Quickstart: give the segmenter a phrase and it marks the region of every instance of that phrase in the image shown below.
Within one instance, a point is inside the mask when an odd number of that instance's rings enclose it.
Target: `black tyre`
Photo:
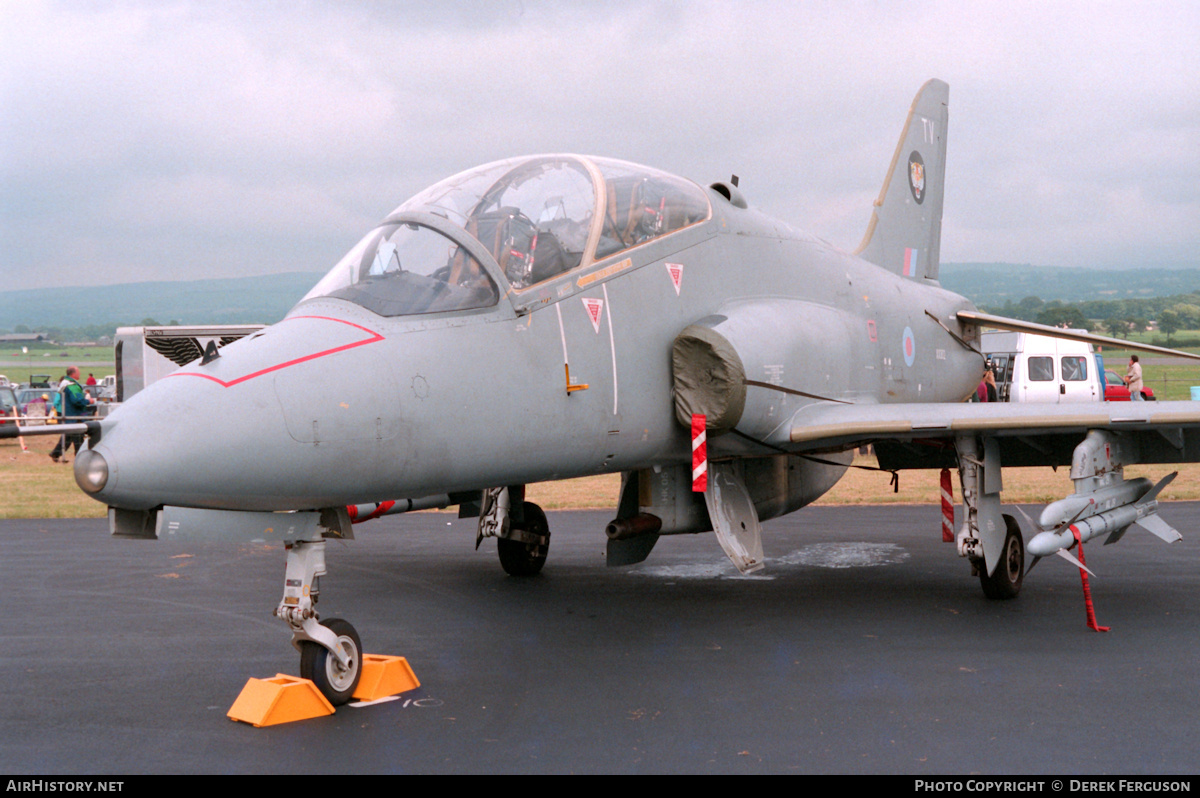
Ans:
[[[336,707],[350,702],[361,676],[362,667],[362,645],[358,634],[351,624],[341,619],[330,619],[321,623],[337,636],[349,655],[349,667],[343,668],[335,657],[324,647],[316,643],[305,641],[301,642],[300,676],[311,680],[325,697]]]
[[[519,540],[502,538],[498,538],[498,553],[501,564],[505,572],[512,576],[527,577],[537,575],[542,569],[548,556],[548,540],[550,534],[545,514],[539,506],[530,502],[523,502],[524,521],[519,524],[514,522],[513,528],[540,536],[544,539],[544,543],[527,543]]]
[[[1156,401],[1157,397],[1155,396],[1147,396],[1145,392],[1142,392],[1142,396],[1145,401]]]
[[[1019,525],[1012,516],[1004,515],[1007,531],[1000,560],[991,576],[987,575],[985,570],[981,569],[980,574],[981,583],[985,597],[995,600],[1003,600],[1015,598],[1019,593],[1023,581],[1025,561],[1023,540]]]

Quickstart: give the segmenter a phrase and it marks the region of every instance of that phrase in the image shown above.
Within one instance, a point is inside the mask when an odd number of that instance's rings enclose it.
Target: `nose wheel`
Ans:
[[[325,697],[336,707],[350,701],[361,677],[362,666],[362,647],[358,633],[351,624],[341,619],[331,619],[320,624],[331,632],[347,655],[347,663],[343,665],[331,651],[318,643],[305,641],[300,642],[300,677],[311,680]]]

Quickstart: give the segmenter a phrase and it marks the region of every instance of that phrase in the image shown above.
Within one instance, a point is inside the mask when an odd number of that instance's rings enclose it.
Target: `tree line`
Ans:
[[[1068,303],[1055,300],[1046,302],[1035,296],[1029,296],[1015,303],[1008,301],[1002,306],[984,307],[986,312],[1053,326],[1085,328],[1097,333],[1126,338],[1133,332],[1145,331],[1151,321],[1156,321],[1159,330],[1167,336],[1168,346],[1170,337],[1181,330],[1200,329],[1200,291],[1164,297],[1097,300]]]
[[[59,342],[76,341],[97,341],[103,337],[114,338],[117,327],[124,326],[164,326],[163,322],[147,317],[138,322],[123,322],[119,324],[91,324],[74,327],[58,326],[48,326],[35,329],[23,324],[18,324],[10,330],[0,328],[0,334],[14,333],[19,334],[35,333],[44,335],[49,341]],[[166,326],[178,326],[180,322],[173,319],[165,323]]]

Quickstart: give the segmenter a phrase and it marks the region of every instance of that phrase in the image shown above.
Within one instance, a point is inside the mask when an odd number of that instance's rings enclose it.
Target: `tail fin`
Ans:
[[[948,111],[948,84],[934,78],[924,84],[913,101],[905,126],[862,242],[855,254],[888,270],[904,276],[937,280],[940,263],[940,237],[942,217]]]

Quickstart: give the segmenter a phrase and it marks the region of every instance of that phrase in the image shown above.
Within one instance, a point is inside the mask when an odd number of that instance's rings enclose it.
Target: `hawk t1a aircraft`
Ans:
[[[1158,486],[1122,477],[1124,464],[1200,460],[1200,406],[1189,402],[1056,404],[969,404],[986,367],[978,345],[981,326],[1114,342],[986,315],[938,283],[949,87],[933,79],[914,100],[860,249],[851,254],[753,209],[734,180],[703,186],[654,169],[607,158],[560,154],[497,161],[450,177],[405,202],[371,231],[278,323],[199,358],[144,390],[104,420],[66,428],[88,433],[89,445],[74,463],[79,487],[108,506],[111,530],[119,536],[287,541],[286,587],[276,613],[291,626],[303,670],[335,704],[347,701],[358,678],[362,644],[346,620],[319,621],[314,608],[326,537],[352,538],[352,521],[387,512],[457,505],[462,516],[479,516],[479,539],[495,536],[502,566],[513,575],[533,575],[544,565],[551,536],[544,512],[523,498],[528,483],[620,471],[623,483],[607,533],[610,565],[643,561],[661,536],[710,531],[741,571],[763,566],[759,522],[800,509],[828,491],[848,469],[856,446],[874,444],[882,469],[958,468],[964,508],[955,546],[992,598],[1013,598],[1022,586],[1026,549],[1018,522],[1001,512],[1001,466],[1070,465],[1076,493],[1046,508],[1028,548],[1036,557],[1061,552],[1092,536],[1115,542],[1134,522],[1169,540],[1179,535],[1156,515]],[[707,439],[707,490],[693,490],[693,427]]]

